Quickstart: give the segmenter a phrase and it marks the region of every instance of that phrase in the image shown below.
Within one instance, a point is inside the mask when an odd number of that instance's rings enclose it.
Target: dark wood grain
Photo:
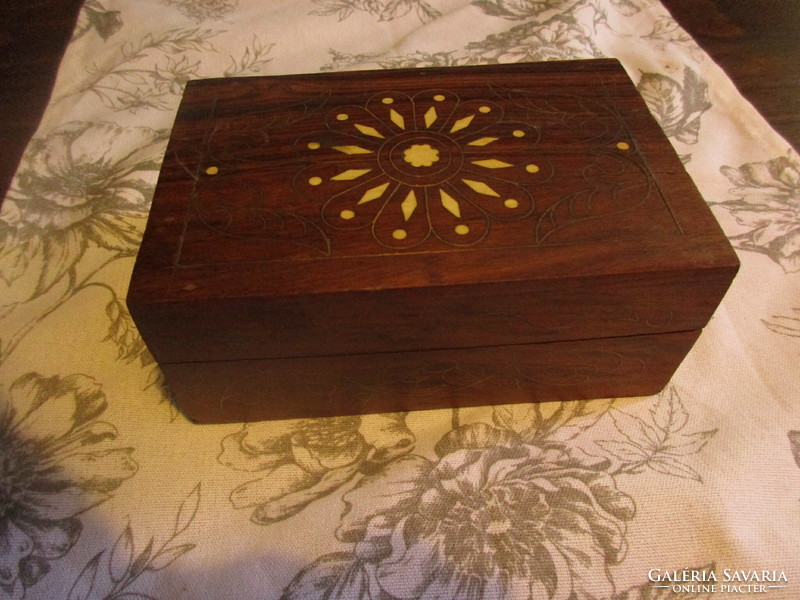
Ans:
[[[235,386],[283,366],[287,384],[303,369],[310,373],[301,383],[314,386],[338,408],[344,400],[336,376],[365,388],[396,389],[385,397],[400,398],[408,392],[390,372],[412,373],[421,370],[431,352],[441,361],[450,353],[490,372],[502,372],[511,348],[527,358],[524,369],[567,373],[580,368],[576,357],[615,348],[640,370],[609,388],[603,366],[575,397],[630,395],[662,387],[677,364],[674,344],[666,343],[661,367],[659,337],[679,335],[684,350],[708,320],[739,266],[736,256],[668,141],[617,60],[597,60],[425,70],[387,70],[191,82],[186,89],[172,133],[127,300],[133,318],[178,399],[188,408],[198,394],[186,374],[209,367],[221,385]],[[646,369],[634,359],[644,339],[649,352]],[[467,385],[484,402],[515,401],[503,393],[491,398]],[[306,415],[329,414],[309,400]],[[380,410],[401,410],[405,405],[383,404]],[[554,352],[563,343],[577,352]],[[443,386],[441,406],[452,396]]]
[[[189,419],[197,423],[216,423],[318,417],[519,403],[651,395],[659,392],[670,378],[700,333],[695,331],[587,341],[574,341],[499,347],[272,360],[232,361],[162,365],[165,376],[173,390],[176,404]]]

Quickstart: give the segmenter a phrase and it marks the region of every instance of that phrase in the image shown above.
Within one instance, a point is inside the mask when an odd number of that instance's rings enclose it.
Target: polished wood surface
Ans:
[[[664,4],[699,43],[728,73],[745,96],[752,101],[771,123],[796,148],[800,147],[800,59],[800,4],[794,0],[664,0]],[[0,195],[4,195],[26,144],[35,130],[48,99],[59,61],[73,28],[81,4],[81,0],[6,0],[0,4],[0,136],[4,144],[0,155]]]
[[[335,416],[518,403],[653,395],[658,393],[673,374],[698,337],[699,331],[673,333],[611,338],[602,342],[581,340],[538,344],[440,350],[266,360],[163,364],[161,368],[174,393],[174,401],[185,416],[198,424]]]
[[[198,81],[189,83],[174,127],[126,303],[158,362],[272,358],[532,343],[702,329],[739,266],[734,252],[624,70],[615,59],[440,69],[380,71]]]
[[[738,259],[668,141],[618,61],[610,59],[419,70],[415,69],[195,81],[187,86],[171,136],[127,298],[132,317],[185,413],[199,422],[312,416],[522,401],[638,395],[660,391],[714,311],[738,268]],[[513,370],[514,386],[503,385]],[[359,404],[356,391],[370,395]]]

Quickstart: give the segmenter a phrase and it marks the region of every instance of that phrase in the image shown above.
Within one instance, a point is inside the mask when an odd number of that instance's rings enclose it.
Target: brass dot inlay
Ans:
[[[382,103],[388,105],[393,103],[394,101],[394,99],[390,97],[385,97],[382,99]]]
[[[394,239],[399,240],[403,240],[407,237],[407,233],[406,231],[401,229],[396,229],[398,230],[393,231],[392,235]]]
[[[310,178],[309,177],[308,183],[313,186],[317,186],[321,184],[323,180],[322,179],[321,177],[315,176]]]
[[[539,172],[540,168],[538,165],[534,164],[530,164],[526,165],[525,170],[530,173],[535,173]]]
[[[345,220],[349,220],[354,218],[355,217],[355,213],[351,210],[342,210],[340,213],[340,217]]]
[[[308,148],[313,150],[318,149],[319,149],[321,145],[320,144],[319,142],[309,142],[307,145]]]
[[[445,100],[445,96],[441,94],[438,94],[433,97],[433,98],[435,101],[440,102]]]
[[[514,130],[512,133],[513,136],[519,138],[523,137],[525,136],[525,132],[522,130]]]
[[[504,206],[511,209],[518,208],[519,204],[518,200],[514,199],[506,199],[504,202]]]
[[[468,226],[463,224],[458,224],[454,229],[455,233],[459,235],[465,235],[470,232],[469,231],[469,227]]]
[[[336,119],[340,121],[344,121],[348,119],[349,119],[349,115],[345,113],[339,113],[338,115],[337,113]]]
[[[630,145],[629,143],[625,142],[618,142],[616,145],[617,148],[621,150],[629,150],[631,146]]]
[[[482,106],[479,108],[479,112],[486,114],[487,113],[491,112],[491,107],[487,106]]]
[[[215,166],[211,166],[205,169],[205,173],[208,175],[215,175],[219,173],[219,168]]]

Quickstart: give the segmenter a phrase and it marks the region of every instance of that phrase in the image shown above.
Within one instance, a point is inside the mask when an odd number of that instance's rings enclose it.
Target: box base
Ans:
[[[652,395],[662,390],[701,332],[697,331],[511,346],[341,356],[161,364],[162,369],[179,409],[193,422],[205,424],[250,421],[322,417],[502,404]]]

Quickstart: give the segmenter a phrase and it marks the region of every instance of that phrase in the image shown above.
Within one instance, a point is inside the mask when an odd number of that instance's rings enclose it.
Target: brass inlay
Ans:
[[[626,142],[618,142],[616,145],[617,148],[621,150],[629,150],[631,145]]]
[[[439,150],[433,148],[428,144],[415,144],[403,151],[403,160],[407,163],[415,167],[426,167],[430,166],[439,160]]]
[[[390,120],[401,129],[405,129],[405,122],[403,116],[395,110],[391,108],[390,113]]]
[[[360,124],[354,124],[355,128],[362,133],[369,136],[383,139],[385,137],[381,134],[373,127]]]
[[[373,187],[366,191],[358,202],[358,204],[363,204],[369,202],[378,198],[382,195],[389,186],[389,181],[379,186]]]
[[[472,164],[486,168],[493,169],[502,168],[506,168],[514,165],[497,159],[496,159],[486,159],[484,160],[472,161]]]
[[[495,197],[499,197],[499,194],[495,191],[487,184],[484,182],[466,179],[461,180],[470,187],[474,191],[480,194]]]
[[[431,106],[426,112],[424,116],[424,120],[426,128],[430,128],[433,123],[435,122],[438,117],[435,107]]]
[[[219,173],[219,168],[215,166],[211,166],[207,168],[206,167],[205,173],[208,175],[215,175]]]
[[[439,189],[440,193],[441,203],[443,207],[457,218],[461,218],[460,207],[458,203],[455,199],[442,189]]]
[[[349,169],[332,177],[333,180],[340,181],[354,180],[371,171],[371,169]]]
[[[348,145],[346,146],[333,146],[333,149],[348,155],[357,154],[371,154],[372,151],[358,146],[352,145]]]
[[[413,189],[412,189],[401,204],[401,208],[404,216],[404,220],[407,221],[410,219],[418,205],[415,193]]]
[[[492,137],[483,137],[468,143],[468,145],[475,146],[485,146],[493,142],[498,140],[500,138]]]
[[[450,129],[450,133],[454,133],[460,130],[467,128],[474,118],[475,115],[469,115],[457,120]]]
[[[436,238],[446,243],[455,243],[452,236],[464,236],[460,244],[475,244],[484,238],[498,209],[507,211],[505,219],[521,219],[531,213],[519,210],[529,205],[528,191],[513,180],[509,172],[524,169],[529,173],[539,173],[539,165],[508,162],[526,150],[520,140],[529,133],[520,122],[500,122],[503,113],[494,105],[477,102],[462,103],[456,94],[431,92],[413,97],[397,92],[382,92],[371,97],[362,109],[332,108],[327,117],[327,130],[311,134],[304,143],[311,151],[323,147],[338,153],[333,172],[307,176],[309,185],[318,186],[338,182],[322,210],[344,226],[344,222],[354,220],[353,226],[360,226],[365,218],[372,223],[372,235],[379,243],[392,247],[391,240],[404,243],[395,247],[414,245]],[[367,213],[358,207],[377,201],[382,205]],[[334,126],[333,120],[344,122],[341,127]]]

